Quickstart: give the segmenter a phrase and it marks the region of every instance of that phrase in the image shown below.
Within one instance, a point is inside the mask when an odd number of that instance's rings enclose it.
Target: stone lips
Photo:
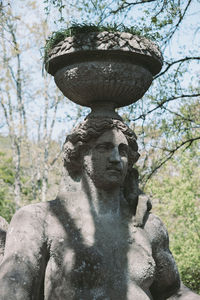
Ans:
[[[122,59],[129,60],[129,62],[133,61],[134,63],[143,64],[148,68],[152,75],[156,75],[162,69],[163,58],[158,46],[154,43],[146,38],[124,32],[104,32],[97,33],[99,32],[84,33],[71,37],[66,38],[50,50],[48,54],[48,59],[45,66],[47,72],[53,75],[62,67],[69,65],[75,62],[79,59],[81,60],[90,58],[94,60],[97,58],[113,55],[118,56],[120,55]]]

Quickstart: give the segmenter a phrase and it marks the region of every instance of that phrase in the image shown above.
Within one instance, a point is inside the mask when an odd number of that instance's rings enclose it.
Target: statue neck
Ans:
[[[82,177],[81,186],[82,184],[82,189],[89,201],[91,207],[98,215],[113,214],[120,214],[120,200],[123,196],[122,195],[121,189],[119,186],[110,188],[111,189],[106,189],[98,187],[96,187],[94,183],[89,176],[85,173]]]

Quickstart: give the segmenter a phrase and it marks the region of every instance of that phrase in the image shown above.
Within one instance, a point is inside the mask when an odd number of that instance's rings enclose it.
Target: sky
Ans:
[[[180,29],[174,36],[171,42],[166,49],[164,55],[164,59],[176,58],[180,58],[183,56],[182,51],[186,51],[189,55],[191,50],[195,55],[199,55],[200,17],[199,19],[200,11],[200,1],[194,1],[187,15],[183,24],[181,24]],[[22,24],[29,24],[30,28],[34,24],[38,23],[40,19],[44,19],[44,2],[39,0],[34,1],[22,0],[20,1],[12,0],[9,1],[16,16],[21,16],[18,25],[24,28]],[[33,70],[37,68],[37,72],[31,80],[30,89],[34,93],[36,89],[40,87],[42,80],[42,60],[41,53],[43,45],[39,45],[32,47],[24,53],[24,63],[27,70]],[[76,104],[69,105],[69,101],[65,100],[60,106],[58,113],[57,121],[54,129],[53,136],[54,140],[63,135],[63,132],[69,131],[75,123],[75,121],[68,118],[68,114],[70,114],[74,120],[76,118],[77,108]],[[44,108],[42,99],[34,99],[34,102],[30,101],[29,106],[29,118],[34,115],[38,121],[38,119]],[[195,63],[190,66],[190,72],[187,72],[183,78],[183,82],[186,86],[190,82],[193,73],[199,73],[199,65]],[[54,24],[55,11],[52,10],[47,19],[48,24],[50,28],[46,38],[50,32],[59,28],[59,23]],[[71,19],[71,15],[74,14],[74,18],[78,19],[82,16],[80,12],[70,11],[68,8],[66,20],[66,24]],[[21,35],[22,43],[31,43],[28,33],[26,35],[23,28]],[[55,84],[52,77],[49,81],[49,92]],[[193,84],[198,86],[199,82],[199,77],[194,76]],[[35,134],[35,126],[31,126],[30,132],[33,138]],[[140,11],[135,10],[135,19],[137,19],[137,13],[139,16]],[[54,111],[50,110],[50,117]],[[2,132],[6,129],[5,128],[1,128]],[[196,34],[193,34],[194,30]]]

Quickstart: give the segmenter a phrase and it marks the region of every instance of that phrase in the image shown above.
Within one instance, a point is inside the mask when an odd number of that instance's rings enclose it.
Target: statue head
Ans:
[[[79,124],[66,139],[64,146],[64,165],[73,179],[80,178],[85,170],[93,180],[95,185],[107,184],[108,188],[111,188],[114,184],[123,185],[125,177],[130,177],[129,174],[133,174],[133,164],[139,159],[138,146],[136,140],[137,139],[135,133],[125,124],[121,121],[108,118],[104,118],[89,119],[89,118]],[[108,162],[105,161],[108,152],[104,147],[114,147]],[[120,164],[117,158],[118,153],[121,157]],[[113,155],[116,157],[113,159]]]

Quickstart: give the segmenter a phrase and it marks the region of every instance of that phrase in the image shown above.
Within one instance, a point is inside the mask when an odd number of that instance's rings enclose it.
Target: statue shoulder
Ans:
[[[144,228],[146,232],[147,232],[152,245],[152,247],[156,247],[157,248],[161,247],[164,248],[168,248],[169,246],[169,239],[167,230],[164,224],[158,216],[150,212],[147,217],[146,222]]]
[[[41,219],[46,215],[48,206],[48,202],[43,202],[45,203],[40,203],[30,204],[22,207],[18,210],[16,212],[13,217],[11,221],[11,224],[17,220],[17,222],[20,222],[21,219],[23,222],[28,221],[26,222],[31,222],[36,219],[38,220]]]
[[[16,212],[13,217],[11,221],[11,224],[16,221],[21,224],[20,219],[23,223],[25,222],[29,223],[33,223],[35,220],[38,224],[38,226],[40,225],[43,220],[44,222],[50,213],[51,213],[52,207],[60,207],[60,202],[62,202],[58,199],[54,199],[56,200],[53,200],[45,202],[41,202],[27,205],[22,207],[18,210]]]
[[[24,235],[28,232],[31,236],[34,232],[40,234],[45,235],[46,228],[48,225],[50,216],[51,216],[52,211],[52,207],[56,207],[59,206],[59,200],[55,199],[50,201],[31,204],[24,206],[18,210],[16,212],[12,218],[7,232],[8,236],[15,234],[19,234]]]

